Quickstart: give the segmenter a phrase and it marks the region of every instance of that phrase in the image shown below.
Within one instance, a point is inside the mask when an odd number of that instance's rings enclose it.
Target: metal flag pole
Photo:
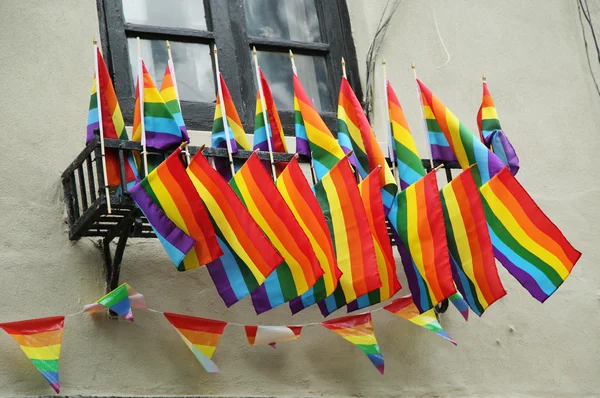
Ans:
[[[232,155],[232,149],[230,140],[229,131],[224,100],[222,91],[221,82],[221,73],[219,69],[218,54],[216,43],[213,48],[214,58],[215,62],[216,72],[217,87],[224,129],[225,136],[226,140],[226,144],[231,171],[233,177],[235,174],[235,169],[233,160]]]
[[[144,173],[144,177],[148,177],[148,161],[147,157],[146,136],[145,126],[144,119],[144,90],[143,61],[141,55],[141,42],[139,37],[137,37],[137,44],[138,66],[138,88],[139,96],[140,116],[141,138],[141,142],[143,149],[142,153],[143,157]]]
[[[169,41],[167,39],[166,43],[166,47],[168,54],[168,66],[172,79],[176,97],[177,99],[178,105],[181,115],[183,115],[180,102],[178,89],[177,82],[174,65],[172,55],[171,46]],[[183,149],[188,165],[190,162],[190,155],[189,150],[187,144]]]
[[[392,164],[392,172],[396,180],[397,185],[400,186],[399,177],[399,173],[397,169],[395,152],[389,110],[389,102],[387,90],[388,89],[387,68],[385,59],[383,59],[382,62],[383,77],[384,87],[384,110],[385,118],[388,134],[388,152],[390,160]]]
[[[429,136],[429,131],[427,127],[425,116],[423,108],[423,102],[422,95],[417,79],[417,74],[415,65],[411,61],[411,67],[413,72],[413,76],[415,81],[417,92],[421,106],[421,114],[423,122],[424,130],[428,147],[429,158],[430,164],[430,170],[434,169],[432,152],[431,147]]]

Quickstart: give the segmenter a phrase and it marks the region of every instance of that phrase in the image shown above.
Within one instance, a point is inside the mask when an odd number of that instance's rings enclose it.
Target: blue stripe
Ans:
[[[224,254],[220,258],[224,270],[226,274],[231,287],[238,300],[240,300],[245,297],[250,293],[235,258],[227,245],[217,236],[219,244]]]
[[[371,305],[368,295],[369,294],[364,294],[366,295],[361,296],[356,299],[357,308],[360,309],[367,307]]]
[[[418,283],[420,292],[421,292],[419,299],[422,309],[430,308],[429,298],[429,294],[428,287],[426,286],[423,278],[411,257],[411,261]]]
[[[271,307],[274,308],[285,303],[278,276],[276,268],[265,280],[264,283],[266,291]]]
[[[381,191],[381,198],[385,209],[384,209],[386,214],[390,212],[389,211],[393,205],[395,197],[395,196],[386,190],[382,188],[380,191]]]
[[[492,136],[491,144],[491,148],[494,153],[500,158],[505,165],[509,165],[509,161],[507,156],[505,150],[504,146],[499,136],[497,135],[493,137]]]
[[[382,355],[380,354],[366,354],[367,356],[370,360],[375,366],[380,366],[384,365],[384,360]]]
[[[482,130],[482,135],[484,139],[488,138],[495,130]]]
[[[266,142],[267,140],[266,134],[266,130],[264,126],[254,130],[254,148],[255,148],[262,143]]]
[[[300,124],[295,124],[295,132],[296,138],[299,138],[304,140],[308,142],[308,139],[306,131],[305,126],[304,126]]]
[[[408,166],[397,157],[397,163],[399,174],[400,179],[406,183],[407,185],[411,185],[423,177],[423,176],[419,175],[418,173]]]
[[[99,123],[99,118],[98,109],[96,108],[94,109],[90,109],[88,112],[88,120],[87,124],[90,125],[95,123]]]
[[[471,309],[479,316],[482,316],[477,306],[476,293],[472,291],[467,277],[462,268],[454,258],[450,252],[450,260],[453,267],[459,277],[461,287],[463,291],[461,292],[465,297],[468,302]]]
[[[127,314],[131,310],[130,303],[128,298],[125,298],[125,299],[117,303],[116,303],[109,307],[110,309],[119,315],[123,316]]]
[[[58,372],[44,371],[40,370],[40,372],[47,381],[51,384],[55,383],[59,383]]]
[[[221,132],[211,133],[211,146],[214,148],[227,148],[226,142],[225,131],[219,131]],[[238,150],[231,128],[228,127],[232,153],[236,153]]]
[[[446,147],[450,147],[449,143],[446,138],[444,134],[441,132],[435,132],[429,131],[429,137],[431,146],[432,145],[437,145]]]
[[[183,260],[186,254],[185,254],[179,250],[173,245],[165,238],[161,234],[157,232],[153,225],[152,228],[167,254],[168,256],[174,264],[179,265]]]
[[[180,112],[173,114],[173,116],[179,128],[184,127],[185,127],[185,125],[184,121]]]
[[[331,170],[322,164],[317,160],[313,158],[313,168],[314,168],[317,179],[318,180],[320,180]]]
[[[327,297],[322,301],[327,309],[328,314],[330,314],[337,310],[336,300],[335,299],[334,294],[331,294],[331,295]]]
[[[173,136],[181,137],[181,131],[175,119],[167,118],[154,117],[145,115],[144,120],[144,127],[147,132],[152,132],[157,133],[175,135]]]

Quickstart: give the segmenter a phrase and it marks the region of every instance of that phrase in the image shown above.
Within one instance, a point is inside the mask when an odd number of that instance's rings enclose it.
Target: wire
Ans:
[[[585,50],[588,66],[597,92],[600,97],[600,88],[595,76],[590,57],[589,53],[588,44],[586,37],[585,27],[583,22],[582,15],[583,14],[589,26],[595,45],[598,56],[598,60],[600,64],[600,50],[594,28],[591,17],[587,0],[585,0],[585,8],[582,0],[577,0],[578,8],[578,13],[582,31],[582,35],[584,43]]]
[[[451,58],[448,50],[443,40],[439,29],[434,1],[432,0],[432,3],[431,1],[433,12],[434,22],[437,34],[440,42],[446,54],[447,58],[444,64],[443,64],[439,66],[435,69],[439,69],[444,67],[449,63]]]

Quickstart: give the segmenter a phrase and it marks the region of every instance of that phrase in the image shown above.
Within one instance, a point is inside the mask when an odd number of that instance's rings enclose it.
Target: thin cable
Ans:
[[[445,67],[450,61],[451,57],[449,52],[443,40],[439,29],[434,1],[432,0],[432,3],[431,1],[433,12],[434,22],[437,34],[440,42],[446,54],[447,58],[444,64],[443,64],[439,66],[435,68],[438,69]]]
[[[596,79],[593,69],[589,53],[588,44],[586,37],[585,27],[583,22],[582,15],[583,14],[591,29],[592,36],[594,39],[597,50],[598,46],[595,34],[591,20],[586,13],[581,0],[578,0],[578,14],[580,22],[582,32],[582,36],[584,43],[585,50],[588,66],[597,92],[600,97],[600,88]],[[600,63],[600,50],[598,50],[599,58]]]

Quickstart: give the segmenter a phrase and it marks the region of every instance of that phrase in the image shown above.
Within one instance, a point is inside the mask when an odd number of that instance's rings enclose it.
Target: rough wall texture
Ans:
[[[596,130],[600,122],[600,103],[587,69],[575,0],[504,1],[491,4],[461,0],[435,2],[440,29],[453,59],[445,68],[436,69],[445,59],[435,32],[431,2],[404,1],[394,17],[382,50],[388,61],[390,78],[404,107],[421,152],[426,153],[416,94],[408,65],[413,59],[423,80],[472,129],[481,94],[479,75],[485,70],[503,125],[521,156],[520,181],[584,255],[573,274],[553,297],[541,306],[504,271],[500,272],[509,294],[483,316],[466,324],[452,308],[442,318],[443,327],[459,342],[458,348],[392,315],[379,312],[374,317],[377,336],[386,359],[386,376],[381,377],[356,348],[321,327],[308,327],[299,342],[282,344],[278,349],[249,347],[240,327],[227,327],[215,357],[222,373],[206,375],[165,319],[155,313],[137,312],[135,324],[79,315],[67,318],[60,371],[64,394],[105,395],[437,396],[591,396],[600,392],[599,289],[598,190],[594,155],[600,150]],[[92,71],[91,37],[98,32],[95,0],[63,0],[59,2],[5,0],[0,3],[0,68],[3,94],[0,98],[0,182],[0,256],[3,268],[0,281],[0,322],[72,312],[103,294],[102,256],[93,239],[68,242],[59,175],[82,148]],[[244,323],[280,324],[312,322],[322,319],[315,308],[292,318],[285,307],[257,317],[247,299],[227,311],[204,269],[182,274],[175,271],[157,241],[130,241],[125,254],[122,278],[147,296],[150,307]],[[0,396],[48,394],[49,388],[8,335],[1,335]],[[385,1],[348,0],[363,80],[365,55]],[[384,141],[381,91],[378,85],[374,128]],[[197,133],[194,142],[206,141],[207,136]]]

